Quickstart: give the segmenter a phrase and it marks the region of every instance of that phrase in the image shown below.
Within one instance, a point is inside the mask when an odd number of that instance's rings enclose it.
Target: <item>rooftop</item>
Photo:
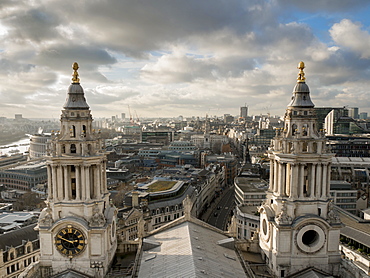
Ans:
[[[249,177],[240,177],[240,176],[235,178],[235,183],[244,193],[253,192],[260,192],[265,193],[266,190],[268,186],[267,182],[259,178]]]
[[[10,246],[16,247],[22,245],[22,241],[27,240],[28,240],[32,241],[37,239],[38,237],[38,232],[34,230],[36,224],[33,224],[1,235],[0,236],[0,250],[5,250],[7,246],[12,247]]]
[[[340,164],[351,164],[356,165],[360,164],[369,165],[370,163],[370,157],[333,157],[332,159],[332,163],[333,165]]]
[[[178,181],[170,181],[156,180],[156,181],[152,183],[147,186],[148,192],[153,192],[164,191],[172,188],[177,182]]]
[[[142,254],[139,273],[138,277],[238,277],[245,277],[244,271],[236,253],[233,248],[227,248],[234,244],[231,243],[229,238],[222,233],[198,224],[187,221],[152,234],[144,240],[144,244],[150,245]]]
[[[339,211],[339,215],[342,222],[342,223],[346,226],[342,228],[340,233],[345,236],[349,238],[351,238],[360,243],[366,246],[370,246],[370,222],[369,220],[365,220],[354,215],[340,208],[336,207],[335,208],[338,213]]]
[[[33,214],[28,212],[16,212],[10,213],[4,212],[0,214],[0,226],[1,226],[14,223],[22,223],[30,219],[35,218],[39,218]]]
[[[142,186],[140,188],[141,191],[144,190],[149,193],[150,193],[150,197],[151,196],[159,195],[169,193],[174,193],[180,190],[184,183],[183,181],[171,181],[155,180],[150,183]]]

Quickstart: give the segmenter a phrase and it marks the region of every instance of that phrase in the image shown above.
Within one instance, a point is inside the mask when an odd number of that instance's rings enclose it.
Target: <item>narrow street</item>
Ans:
[[[235,204],[234,203],[234,189],[235,188],[231,187],[226,189],[220,197],[213,203],[212,204],[207,213],[208,217],[206,222],[222,230],[226,230],[227,228],[228,221],[230,218],[231,213],[234,208]]]

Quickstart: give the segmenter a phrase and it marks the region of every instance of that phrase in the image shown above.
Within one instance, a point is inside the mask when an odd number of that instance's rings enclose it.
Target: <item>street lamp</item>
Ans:
[[[96,269],[95,270],[95,274],[96,272],[95,276],[98,277],[101,275],[98,276],[97,274],[100,274],[100,269],[103,269],[104,268],[103,263],[102,261],[91,261],[90,264],[90,268]]]

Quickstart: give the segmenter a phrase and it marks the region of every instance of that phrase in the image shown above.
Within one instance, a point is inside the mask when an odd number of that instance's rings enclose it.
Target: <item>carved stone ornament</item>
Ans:
[[[341,222],[340,218],[337,213],[338,212],[334,211],[334,206],[331,200],[329,203],[328,213],[327,218],[330,223],[339,223]]]
[[[50,203],[46,201],[46,204],[47,206],[43,211],[40,216],[39,222],[41,226],[51,226],[53,222],[52,214],[52,210],[50,206]]]
[[[96,202],[93,209],[93,217],[92,215],[90,222],[89,220],[89,225],[92,227],[103,227],[105,225],[106,221],[105,217],[104,216],[99,210],[98,204]]]
[[[282,202],[282,206],[281,211],[277,217],[275,218],[275,222],[282,225],[288,225],[292,223],[292,217],[288,216],[286,210],[285,202]]]

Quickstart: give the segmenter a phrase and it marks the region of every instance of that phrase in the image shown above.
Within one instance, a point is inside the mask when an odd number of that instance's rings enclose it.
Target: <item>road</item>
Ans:
[[[207,218],[207,223],[208,223],[222,230],[226,230],[227,228],[227,223],[229,219],[231,212],[233,209],[235,205],[234,198],[234,191],[233,187],[228,189],[227,189],[225,193],[224,193],[219,201],[216,205],[211,207],[210,209],[214,208],[213,209],[208,219]]]

